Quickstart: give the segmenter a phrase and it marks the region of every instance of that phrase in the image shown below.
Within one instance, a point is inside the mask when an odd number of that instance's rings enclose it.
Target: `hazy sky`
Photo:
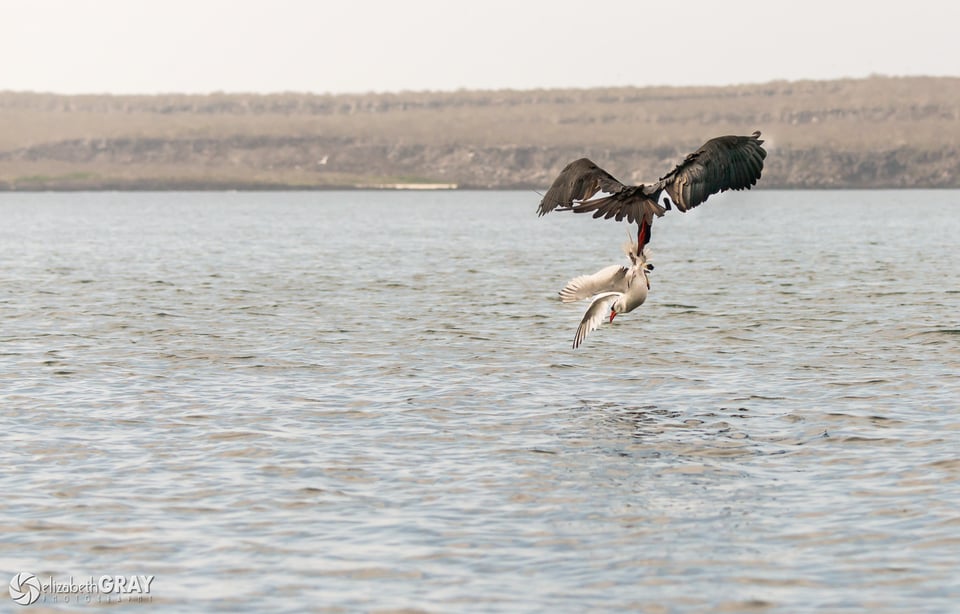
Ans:
[[[246,92],[304,91],[322,93],[382,91],[716,84],[867,76],[871,74],[960,76],[960,2],[949,0],[874,1],[678,0],[534,0],[488,0],[465,2],[441,0],[0,0],[0,90],[27,90],[69,93]]]

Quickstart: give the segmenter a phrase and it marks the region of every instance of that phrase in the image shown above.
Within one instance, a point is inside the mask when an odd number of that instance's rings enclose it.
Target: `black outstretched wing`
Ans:
[[[759,130],[750,136],[727,135],[711,139],[695,152],[690,154],[672,171],[660,179],[654,188],[665,190],[679,210],[684,211],[697,206],[706,201],[710,195],[728,190],[750,189],[760,179],[766,152],[763,148]]]
[[[572,162],[566,166],[556,178],[539,205],[538,216],[542,216],[558,207],[565,208],[571,208],[575,201],[583,201],[589,199],[599,192],[614,194],[621,192],[626,187],[611,175],[587,158],[582,158]]]
[[[573,212],[582,213],[593,212],[593,218],[614,219],[618,221],[626,220],[631,223],[638,223],[642,220],[650,223],[654,215],[662,216],[665,209],[657,203],[655,196],[646,193],[644,185],[627,187],[621,191],[606,197],[576,203],[572,208]]]

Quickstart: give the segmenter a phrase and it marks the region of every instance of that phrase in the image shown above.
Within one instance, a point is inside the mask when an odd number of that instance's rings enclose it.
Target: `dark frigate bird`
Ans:
[[[672,205],[684,212],[705,202],[711,195],[728,190],[750,189],[760,178],[766,154],[758,131],[749,136],[728,135],[712,138],[696,151],[686,156],[682,162],[655,183],[626,186],[586,157],[575,160],[563,169],[539,204],[538,215],[543,215],[555,209],[570,210],[579,213],[593,212],[594,219],[601,217],[638,224],[637,250],[639,255],[650,239],[653,218],[662,216]],[[664,190],[667,195],[662,206],[659,201]]]

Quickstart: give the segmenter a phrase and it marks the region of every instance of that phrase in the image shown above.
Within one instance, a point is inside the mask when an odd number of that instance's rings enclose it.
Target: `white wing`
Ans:
[[[622,294],[621,292],[606,292],[597,295],[585,313],[581,322],[577,330],[573,344],[574,350],[578,347],[589,333],[595,330],[599,327],[610,310],[612,305]]]
[[[569,281],[559,293],[562,302],[573,302],[585,299],[604,292],[624,292],[627,288],[627,275],[629,270],[625,267],[618,265],[611,265],[591,275],[584,275],[576,277]]]

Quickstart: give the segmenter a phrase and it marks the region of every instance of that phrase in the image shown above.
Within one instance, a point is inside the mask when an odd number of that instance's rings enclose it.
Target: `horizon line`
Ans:
[[[919,75],[900,75],[880,73],[872,73],[866,76],[849,76],[828,78],[774,79],[762,81],[735,82],[722,85],[708,84],[672,85],[668,84],[648,85],[624,85],[512,88],[508,87],[491,88],[418,89],[350,91],[340,92],[327,92],[295,89],[263,91],[247,90],[170,91],[140,92],[115,92],[105,91],[67,92],[52,90],[0,89],[0,95],[17,94],[68,97],[151,97],[174,96],[264,96],[297,95],[323,97],[385,96],[419,94],[443,94],[505,92],[585,91],[598,90],[718,89],[761,86],[773,84],[820,83],[890,79],[960,79],[960,76],[923,74]]]

